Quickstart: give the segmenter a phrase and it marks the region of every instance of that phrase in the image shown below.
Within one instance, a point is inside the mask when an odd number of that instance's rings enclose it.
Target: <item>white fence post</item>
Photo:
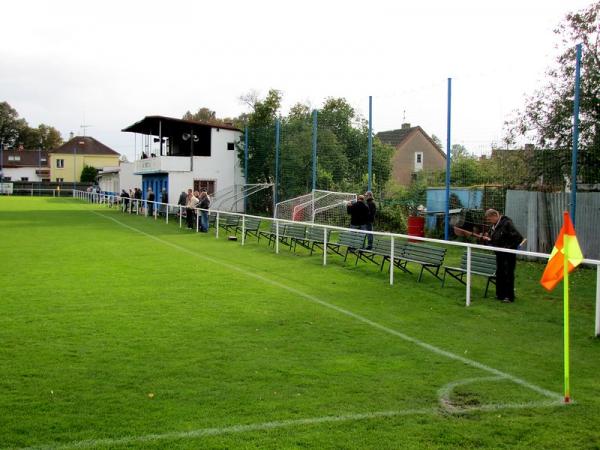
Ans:
[[[277,255],[279,252],[279,222],[280,221],[276,220],[276,232],[275,251]]]
[[[390,285],[394,285],[394,252],[395,248],[394,241],[394,236],[391,237],[390,262],[390,273],[389,277],[390,281]]]
[[[199,228],[200,214],[200,210],[196,209],[194,209],[196,217],[196,232],[199,232]]]
[[[215,238],[218,239],[219,237],[219,227],[220,213],[217,211],[215,223]]]
[[[596,310],[595,331],[595,335],[596,337],[600,337],[600,265],[597,265],[597,271],[596,294]]]
[[[324,266],[327,265],[327,239],[328,229],[326,228],[324,228],[323,245],[323,264]]]
[[[241,245],[244,246],[245,244],[245,215],[246,214],[242,215],[242,228]]]
[[[182,206],[179,206],[179,227],[182,228]]]
[[[471,300],[471,247],[467,245],[467,267],[466,294],[466,306],[470,306]]]

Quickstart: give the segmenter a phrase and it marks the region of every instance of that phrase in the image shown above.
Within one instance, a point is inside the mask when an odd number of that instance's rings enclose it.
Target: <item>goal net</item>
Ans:
[[[350,193],[338,192],[319,190],[314,190],[313,192],[281,202],[277,203],[275,210],[275,218],[304,222],[316,223],[329,225],[344,226],[348,220],[347,215],[346,206],[348,201],[355,201],[357,197],[356,194]]]

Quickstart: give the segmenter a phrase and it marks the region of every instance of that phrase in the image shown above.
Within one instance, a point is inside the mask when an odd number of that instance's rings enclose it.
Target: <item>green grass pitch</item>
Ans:
[[[333,254],[324,268],[320,257],[274,251],[251,237],[246,244],[178,228],[176,220],[168,224],[71,199],[2,197],[0,205],[0,448],[219,448],[358,448],[596,448],[600,447],[600,341],[592,337],[596,272],[587,268],[575,271],[572,278],[572,395],[576,403],[562,406],[562,305],[560,292],[546,293],[538,284],[543,265],[518,262],[517,303],[509,305],[482,298],[482,280],[475,280],[472,307],[464,307],[464,287],[450,280],[444,288],[430,275],[418,284],[415,276],[396,272],[394,287],[373,263],[344,263]],[[448,259],[458,260],[460,251],[450,249]]]

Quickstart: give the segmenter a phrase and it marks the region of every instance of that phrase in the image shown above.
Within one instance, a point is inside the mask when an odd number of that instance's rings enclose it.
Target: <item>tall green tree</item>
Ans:
[[[559,54],[556,60],[556,64],[547,71],[548,81],[544,87],[536,91],[526,99],[524,108],[511,120],[507,122],[505,141],[509,144],[513,144],[524,137],[535,142],[538,147],[552,154],[536,156],[541,161],[545,159],[557,160],[561,163],[555,165],[561,173],[552,175],[556,178],[571,174],[570,149],[572,145],[573,127],[574,77],[576,57],[575,44],[582,43],[582,51],[580,105],[579,165],[581,182],[600,183],[600,102],[600,39],[598,30],[600,29],[600,2],[596,1],[586,9],[568,14],[555,31],[558,42]]]
[[[2,144],[6,147],[14,147],[19,143],[19,139],[22,134],[24,129],[28,128],[27,122],[23,118],[19,118],[19,113],[6,102],[0,102],[0,144]]]

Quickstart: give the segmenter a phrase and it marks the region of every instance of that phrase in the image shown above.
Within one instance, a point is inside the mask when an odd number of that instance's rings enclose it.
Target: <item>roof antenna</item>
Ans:
[[[83,129],[83,137],[86,137],[86,129],[92,127],[91,125],[82,124],[81,126],[80,124],[80,128]]]
[[[403,118],[402,122],[405,123],[406,121],[406,110],[403,110]]]

